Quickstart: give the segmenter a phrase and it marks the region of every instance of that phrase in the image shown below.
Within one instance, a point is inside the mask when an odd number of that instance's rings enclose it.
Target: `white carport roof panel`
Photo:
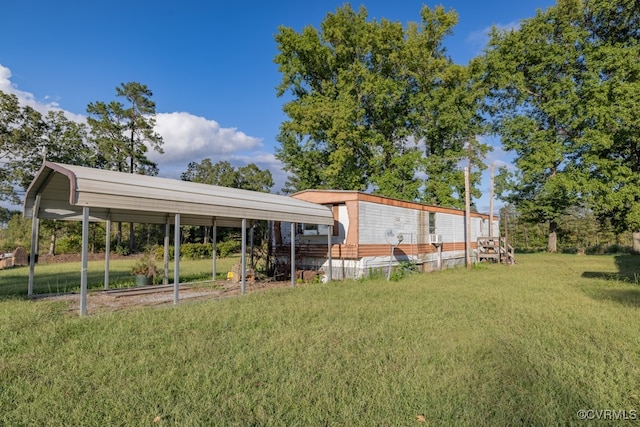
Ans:
[[[187,225],[211,225],[215,218],[219,226],[238,226],[242,219],[276,220],[303,223],[333,225],[333,216],[331,210],[324,206],[284,196],[155,177],[131,174],[46,162],[27,191],[25,202],[25,216],[30,217],[36,194],[41,193],[39,217],[53,219],[82,220],[82,206],[90,207],[90,221],[110,220],[149,223],[167,223],[175,213],[181,213],[181,223]]]

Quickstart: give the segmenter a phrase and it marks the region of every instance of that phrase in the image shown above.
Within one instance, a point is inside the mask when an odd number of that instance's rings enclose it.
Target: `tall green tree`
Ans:
[[[157,175],[157,165],[148,159],[147,154],[150,149],[163,154],[162,144],[164,139],[154,129],[155,124],[156,108],[155,103],[151,98],[153,94],[147,86],[136,82],[128,82],[116,88],[116,96],[125,98],[127,103],[112,101],[108,103],[100,101],[88,104],[87,109],[88,116],[87,121],[90,127],[90,135],[104,158],[105,166],[116,171],[153,175]]]
[[[24,167],[39,167],[42,163],[42,152],[39,159],[34,165],[26,165],[21,160],[24,156],[40,147],[45,134],[45,124],[40,113],[29,106],[21,106],[16,95],[0,92],[0,200],[7,200],[16,204],[20,201],[17,192],[17,188],[28,186],[28,174]]]
[[[44,116],[36,110],[28,106],[22,106],[15,95],[0,92],[0,200],[9,200],[15,203],[20,202],[15,189],[27,189],[42,164],[44,159],[57,162],[89,166],[95,166],[96,159],[95,150],[87,139],[85,125],[69,120],[61,110],[51,110]]]
[[[116,95],[125,99],[126,104],[116,101],[107,103],[100,101],[88,104],[87,109],[88,116],[87,121],[90,127],[90,136],[97,146],[105,167],[122,172],[136,173],[147,175],[157,175],[158,171],[157,165],[148,159],[147,153],[150,149],[163,154],[162,146],[163,142],[162,136],[154,130],[156,110],[155,102],[151,98],[153,93],[146,85],[135,82],[128,82],[116,87]],[[130,234],[129,248],[132,252],[135,248],[133,224],[130,224]],[[118,227],[118,244],[121,243],[122,230],[119,222]]]
[[[581,104],[584,116],[584,133],[581,141],[583,154],[582,163],[585,167],[582,185],[588,203],[594,210],[602,222],[610,222],[618,233],[628,230],[633,232],[633,250],[640,254],[640,120],[638,116],[640,109],[640,6],[636,0],[591,0],[586,2],[585,21],[589,34],[589,44],[585,50],[585,68],[582,79]]]
[[[283,106],[289,119],[281,125],[276,156],[282,161],[290,175],[285,191],[319,188],[358,190],[372,190],[378,194],[412,200],[434,199],[425,179],[421,175],[438,174],[437,167],[427,168],[439,163],[434,151],[420,147],[426,137],[430,146],[450,144],[452,148],[439,150],[449,155],[451,150],[464,151],[464,146],[450,142],[461,134],[467,142],[473,135],[470,122],[463,122],[460,132],[448,129],[444,135],[428,134],[427,128],[435,123],[444,128],[452,123],[439,120],[446,105],[457,109],[478,108],[476,103],[440,102],[460,95],[453,86],[467,84],[466,80],[460,81],[442,45],[443,38],[450,33],[457,20],[455,12],[439,7],[432,9],[424,6],[420,12],[421,21],[404,27],[401,23],[385,20],[369,21],[364,6],[356,12],[347,4],[333,13],[328,14],[318,30],[309,26],[300,33],[282,26],[276,36],[279,52],[275,59],[282,74],[282,81],[278,88],[279,97],[288,92],[293,98]],[[464,185],[461,172],[454,178]],[[460,165],[453,161],[452,170],[460,170]],[[451,193],[457,185],[448,182]],[[466,110],[458,118],[470,116]],[[440,165],[440,174],[448,166]]]
[[[484,80],[488,93],[488,110],[493,120],[493,131],[500,136],[505,150],[515,154],[516,171],[504,182],[511,181],[502,196],[506,201],[516,204],[522,217],[532,222],[549,223],[548,252],[557,251],[558,220],[568,207],[577,205],[579,191],[576,187],[580,149],[578,141],[583,133],[577,107],[580,103],[578,78],[584,66],[583,48],[587,35],[583,22],[583,4],[581,0],[559,0],[556,6],[537,12],[535,17],[521,21],[519,29],[507,30],[494,29],[484,58]]]

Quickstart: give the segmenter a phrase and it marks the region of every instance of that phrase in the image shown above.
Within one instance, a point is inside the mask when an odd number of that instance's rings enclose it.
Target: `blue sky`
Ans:
[[[273,191],[281,190],[286,177],[274,155],[280,123],[286,119],[282,112],[283,98],[277,98],[275,89],[281,77],[273,60],[278,52],[274,37],[280,25],[300,31],[306,25],[318,27],[327,14],[344,5],[345,1],[324,1],[306,2],[287,0],[268,2],[199,1],[185,0],[178,2],[137,0],[100,2],[65,0],[58,2],[38,1],[11,1],[2,6],[3,18],[0,30],[0,90],[17,94],[21,101],[43,111],[54,108],[65,110],[70,118],[83,120],[89,102],[117,100],[114,89],[124,82],[141,82],[151,89],[156,103],[158,129],[165,141],[165,156],[149,156],[159,164],[161,176],[177,178],[191,160],[198,162],[207,157],[214,161],[227,160],[238,167],[252,162],[272,172],[276,182]],[[421,5],[441,5],[458,12],[459,22],[445,42],[448,53],[456,63],[464,64],[481,52],[486,42],[486,34],[491,25],[510,27],[555,3],[549,0],[478,0],[429,2],[409,0],[349,2],[354,9],[364,5],[370,18],[403,22],[419,21]],[[509,161],[500,150],[496,149],[486,161]],[[488,197],[476,201],[480,211],[488,212]],[[488,195],[490,181],[487,177],[480,188]]]

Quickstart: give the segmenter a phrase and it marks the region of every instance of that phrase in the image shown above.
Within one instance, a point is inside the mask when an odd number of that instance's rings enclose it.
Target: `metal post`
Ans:
[[[169,255],[170,243],[170,224],[169,217],[167,214],[167,218],[165,226],[164,244],[163,263],[163,285],[167,286],[169,284],[168,280],[169,272],[169,259],[170,253]]]
[[[31,240],[30,261],[30,265],[28,287],[28,296],[32,296],[33,292],[34,281],[35,265],[35,259],[37,252],[37,237],[39,225],[38,217],[39,211],[39,206],[41,198],[41,194],[37,194],[34,203],[32,210],[32,221]]]
[[[291,265],[291,286],[295,288],[296,277],[295,254],[295,230],[296,224],[293,222],[291,222],[291,228],[290,232],[291,236],[291,253],[290,257]]]
[[[87,313],[87,278],[88,256],[88,245],[89,223],[89,207],[85,206],[83,208],[82,237],[82,256],[81,279],[80,315],[84,317]]]
[[[178,304],[179,298],[179,269],[180,247],[180,215],[178,212],[175,216],[174,246],[174,304]]]
[[[215,220],[213,221],[212,234],[212,280],[214,281],[216,280],[217,270],[216,260],[217,256],[217,221]]]
[[[244,217],[242,220],[242,228],[241,259],[241,294],[245,295],[246,287],[246,220]]]
[[[107,219],[105,226],[105,261],[104,284],[104,290],[108,290],[109,286],[110,258],[110,248],[111,226],[111,220]]]
[[[328,226],[328,257],[327,280],[328,282],[332,281],[332,241],[333,229],[333,225]]]

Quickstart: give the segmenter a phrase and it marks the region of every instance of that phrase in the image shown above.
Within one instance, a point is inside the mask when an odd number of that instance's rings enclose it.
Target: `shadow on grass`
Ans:
[[[616,255],[614,258],[618,272],[600,272],[586,271],[582,273],[582,277],[587,278],[602,279],[606,280],[621,281],[640,285],[640,256],[636,255],[630,255],[627,254],[623,255]]]
[[[582,277],[595,279],[606,280],[628,284],[635,285],[633,288],[621,289],[599,287],[585,290],[590,297],[601,300],[613,301],[625,305],[633,307],[640,307],[640,257],[636,255],[623,254],[625,255],[616,255],[614,258],[618,272],[600,272],[586,271],[582,273]]]
[[[592,296],[598,297],[603,300],[609,300],[625,305],[632,307],[640,307],[640,288],[638,289],[629,289],[625,290],[617,289],[609,289]]]

